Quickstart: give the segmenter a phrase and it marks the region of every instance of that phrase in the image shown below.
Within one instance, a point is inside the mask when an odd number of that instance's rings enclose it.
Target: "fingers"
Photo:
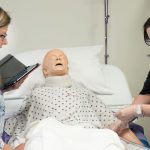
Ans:
[[[127,117],[130,117],[128,113],[127,115],[126,111],[125,113],[124,110],[121,110],[115,113],[115,118],[116,116],[119,120],[124,121],[128,121],[130,119]]]
[[[130,105],[132,106],[129,106],[125,108],[124,108],[121,110],[115,113],[115,116],[119,119],[123,121],[129,122],[130,121],[135,117],[135,112],[134,114],[135,110],[135,106],[134,105]]]
[[[127,128],[129,128],[128,122],[123,121],[120,120],[116,121],[116,122],[112,124],[110,129],[114,131],[118,134],[122,133],[123,130]]]

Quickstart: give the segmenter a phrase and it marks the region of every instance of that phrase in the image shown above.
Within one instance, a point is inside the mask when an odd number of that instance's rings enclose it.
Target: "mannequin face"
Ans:
[[[150,28],[149,26],[146,30],[149,38],[150,40]]]
[[[52,76],[62,76],[68,74],[68,61],[67,57],[61,50],[57,49],[54,49],[50,51],[45,55],[43,62],[43,73],[45,77]]]

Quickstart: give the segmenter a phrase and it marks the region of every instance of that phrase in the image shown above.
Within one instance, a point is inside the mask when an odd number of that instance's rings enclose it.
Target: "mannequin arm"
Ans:
[[[129,129],[124,129],[120,135],[119,136],[128,141],[141,145],[143,145],[133,132]]]
[[[5,144],[2,150],[12,150],[12,148],[7,144]]]
[[[26,143],[23,143],[19,145],[14,149],[13,149],[7,144],[4,145],[3,150],[24,150],[25,144]]]

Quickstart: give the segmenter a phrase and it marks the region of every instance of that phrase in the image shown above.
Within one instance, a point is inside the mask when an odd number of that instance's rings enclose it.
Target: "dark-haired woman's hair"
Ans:
[[[149,45],[150,47],[150,38],[148,36],[147,31],[146,31],[149,26],[150,28],[150,18],[148,18],[143,27],[144,29],[144,39],[145,43]]]
[[[0,8],[0,27],[4,27],[9,25],[11,21],[11,18],[7,12],[1,7]]]

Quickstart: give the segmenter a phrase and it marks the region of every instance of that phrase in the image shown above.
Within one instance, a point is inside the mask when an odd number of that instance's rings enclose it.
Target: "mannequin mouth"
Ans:
[[[58,63],[54,66],[63,66],[63,64],[59,63]]]

